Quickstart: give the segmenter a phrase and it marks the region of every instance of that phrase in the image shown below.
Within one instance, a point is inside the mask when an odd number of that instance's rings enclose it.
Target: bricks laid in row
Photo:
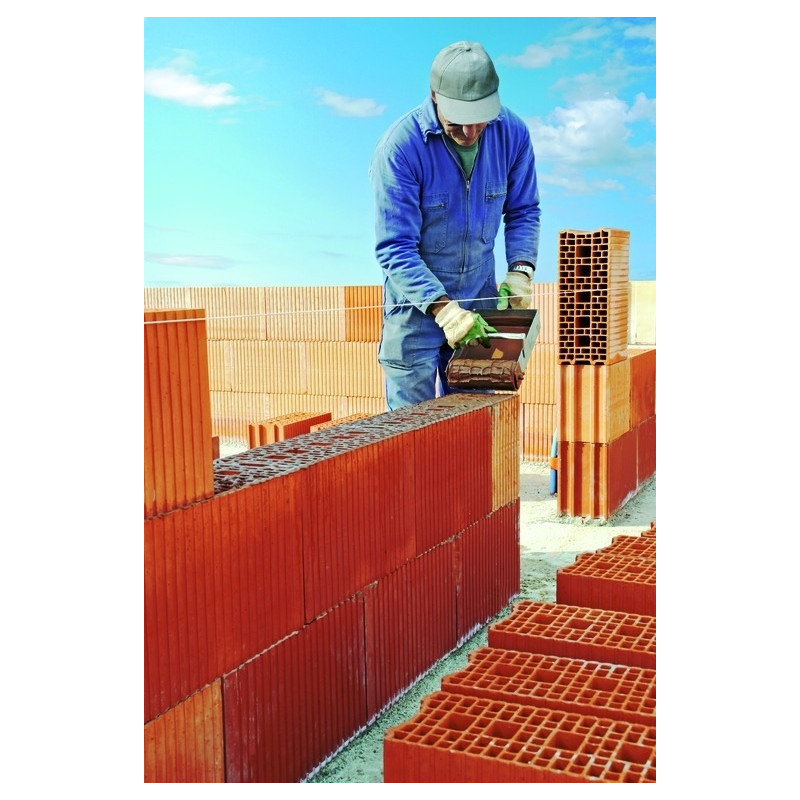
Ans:
[[[388,705],[430,667],[504,607],[519,590],[518,397],[463,394],[303,434],[222,459],[215,464],[213,497],[145,519],[145,780],[151,780],[300,781]],[[451,475],[467,492],[438,491],[441,443],[463,437],[465,458]],[[221,705],[198,704],[194,699],[213,684],[221,691]]]

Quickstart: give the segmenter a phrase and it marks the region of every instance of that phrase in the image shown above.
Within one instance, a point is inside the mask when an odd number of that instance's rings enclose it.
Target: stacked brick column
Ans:
[[[606,519],[623,506],[655,471],[655,350],[628,352],[627,338],[629,309],[628,274],[629,232],[602,228],[594,232],[562,231],[559,239],[559,336],[558,509],[561,514]],[[652,384],[652,408],[643,403],[634,411],[635,397],[647,392]],[[646,358],[648,362],[637,362],[634,368],[634,358]]]

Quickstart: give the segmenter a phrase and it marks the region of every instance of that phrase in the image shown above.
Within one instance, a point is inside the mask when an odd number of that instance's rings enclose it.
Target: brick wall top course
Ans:
[[[457,393],[405,408],[387,412],[301,435],[219,459],[215,464],[214,482],[215,494],[238,489],[250,484],[282,476],[308,467],[322,460],[335,457],[358,448],[371,445],[393,436],[402,435],[461,415],[515,399],[515,394],[479,394]]]

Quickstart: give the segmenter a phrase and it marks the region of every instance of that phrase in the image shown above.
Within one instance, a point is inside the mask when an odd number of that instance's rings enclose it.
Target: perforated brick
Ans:
[[[437,692],[423,699],[420,711],[412,720],[387,730],[384,739],[384,782],[446,782],[450,783],[555,782],[652,783],[656,778],[656,734],[652,726],[445,692]]]
[[[491,624],[488,630],[488,646],[527,652],[547,654],[652,668],[656,667],[656,618],[652,616],[563,604],[523,601],[516,604],[511,615],[505,619]]]

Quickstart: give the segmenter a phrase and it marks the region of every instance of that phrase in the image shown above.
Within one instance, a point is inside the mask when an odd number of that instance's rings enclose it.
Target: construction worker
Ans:
[[[499,102],[499,79],[491,59],[479,42],[459,41],[444,48],[435,56],[430,73],[430,97],[391,125],[376,145],[369,169],[375,200],[376,256],[383,273],[383,328],[378,357],[386,378],[387,407],[392,410],[449,393],[444,370],[455,348],[478,341],[487,343],[486,334],[493,331],[479,313],[481,309],[530,306],[531,286],[538,252],[540,212],[534,154],[529,131],[522,119]],[[502,220],[508,271],[499,288],[495,273],[494,245]]]

